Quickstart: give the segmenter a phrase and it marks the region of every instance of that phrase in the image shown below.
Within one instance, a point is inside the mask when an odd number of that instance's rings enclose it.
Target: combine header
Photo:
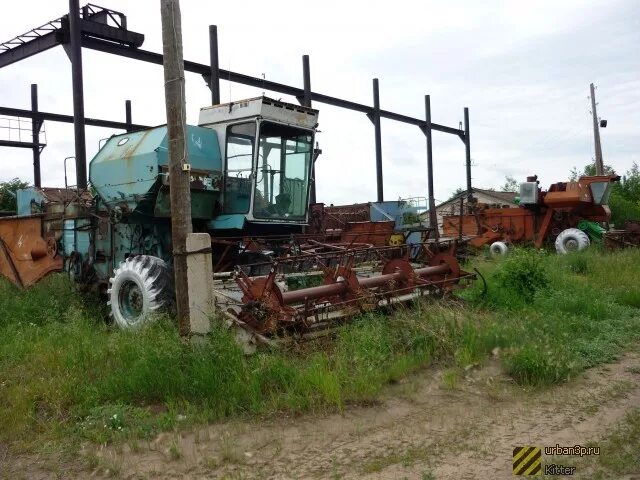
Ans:
[[[332,211],[316,204],[309,223],[309,192],[313,164],[319,152],[313,148],[319,111],[261,97],[201,109],[199,126],[187,126],[186,139],[191,175],[191,204],[193,232],[210,234],[217,308],[250,332],[268,337],[287,331],[315,331],[345,317],[374,308],[408,301],[420,295],[448,292],[473,276],[461,270],[455,257],[456,245],[433,242],[423,232],[409,242],[404,230],[392,216],[356,221],[343,220],[338,229],[327,220]],[[156,310],[171,309],[174,303],[167,137],[167,128],[163,126],[110,137],[90,162],[89,175],[94,194],[68,189],[27,188],[18,192],[18,216],[0,218],[0,273],[20,287],[28,287],[50,272],[65,271],[79,284],[106,296],[115,322],[122,328],[139,326]]]
[[[462,271],[453,253],[454,244],[449,253],[439,253],[432,256],[427,266],[412,265],[407,256],[383,261],[382,271],[354,267],[355,252],[348,252],[336,266],[330,267],[320,264],[320,285],[290,290],[282,282],[278,282],[275,267],[267,276],[250,278],[239,269],[235,279],[242,293],[242,302],[226,310],[257,332],[271,334],[279,330],[311,331],[326,327],[336,320],[380,307],[409,301],[426,294],[443,294],[452,290],[464,279],[471,279],[474,275]]]

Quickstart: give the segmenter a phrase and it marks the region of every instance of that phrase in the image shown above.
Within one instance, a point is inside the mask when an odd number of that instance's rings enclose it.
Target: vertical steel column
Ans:
[[[380,202],[384,201],[383,190],[382,154],[381,143],[380,109],[379,94],[379,83],[377,78],[373,78],[373,98],[374,106],[373,119],[375,134],[375,144],[376,166],[377,192],[377,201]]]
[[[217,33],[217,25],[210,25],[209,28],[210,52],[210,74],[209,85],[211,92],[212,105],[216,105],[220,104],[220,93],[219,70],[218,40]]]
[[[70,35],[69,54],[72,66],[73,109],[74,121],[75,152],[76,162],[76,181],[78,189],[83,190],[87,188],[86,159],[85,125],[83,90],[82,54],[81,49],[81,29],[79,11],[79,0],[69,0],[69,25]]]
[[[466,177],[467,195],[468,197],[472,196],[471,168],[471,160],[470,137],[469,112],[468,107],[464,107],[464,126],[465,136],[464,140],[465,144],[466,164]]]
[[[125,103],[125,115],[126,131],[131,133],[132,129],[132,117],[131,104],[131,100],[126,100]]]
[[[303,69],[303,97],[301,103],[303,106],[312,108],[311,87],[310,68],[309,55],[303,55],[302,59]],[[316,185],[315,156],[312,156],[313,163],[311,172],[310,193],[309,200],[310,204],[316,203]]]
[[[34,145],[32,150],[33,154],[34,186],[39,188],[41,185],[40,151],[39,140],[39,134],[42,121],[34,115],[32,119],[32,142]],[[38,91],[37,84],[31,84],[31,108],[32,112],[37,113],[38,111]]]
[[[429,217],[430,227],[434,229],[435,237],[439,239],[439,231],[437,222],[437,218],[435,206],[433,173],[432,129],[431,126],[431,116],[430,95],[425,95],[425,117],[426,127],[424,132],[426,137],[427,157],[428,198]]]
[[[458,231],[458,240],[462,242],[463,232],[463,220],[464,200],[464,196],[460,195],[459,213],[458,222],[459,220]]]
[[[311,90],[310,67],[309,55],[302,55],[303,69],[303,96],[302,105],[308,107],[312,106]]]

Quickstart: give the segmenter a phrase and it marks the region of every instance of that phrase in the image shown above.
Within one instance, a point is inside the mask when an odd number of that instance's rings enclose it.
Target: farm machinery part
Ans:
[[[611,229],[603,234],[603,239],[605,247],[610,250],[632,247],[640,247],[640,221],[633,221],[629,220],[625,222],[625,229]]]
[[[21,288],[27,288],[35,283],[51,272],[60,271],[63,265],[62,257],[58,255],[56,239],[52,236],[47,236],[45,240],[42,230],[42,221],[40,216],[24,217],[17,221],[7,221],[0,217],[0,274]]]
[[[450,248],[451,241],[428,242],[388,244],[378,245],[371,243],[349,241],[343,242],[329,234],[295,234],[287,236],[278,236],[223,238],[212,237],[212,249],[216,254],[214,260],[214,272],[217,277],[229,276],[237,265],[249,276],[266,275],[270,270],[275,259],[279,273],[292,273],[311,269],[319,260],[328,266],[340,263],[345,256],[351,257],[356,265],[405,256],[418,263],[428,260],[434,253]],[[371,226],[369,230],[374,237],[378,235],[376,222],[365,222]],[[392,238],[392,234],[388,234],[387,239]]]
[[[348,205],[326,206],[322,204],[314,204],[311,209],[310,231],[327,235],[343,241],[357,241],[371,243],[377,246],[390,245],[414,244],[423,242],[436,241],[435,228],[427,227],[427,222],[422,220],[422,215],[427,212],[427,201],[423,196],[392,201],[382,201]]]
[[[612,184],[621,178],[615,175],[602,176],[583,176],[574,181],[554,183],[547,191],[540,190],[537,176],[529,177],[520,187],[519,207],[506,208],[492,208],[476,202],[470,202],[466,213],[461,210],[460,215],[448,215],[443,217],[443,230],[445,235],[456,236],[462,234],[470,238],[469,243],[475,247],[490,246],[491,253],[502,254],[506,253],[508,244],[519,244],[532,243],[537,249],[545,245],[555,245],[556,251],[562,254],[587,248],[592,240],[601,240],[606,229],[601,224],[608,224],[611,218],[608,202]]]
[[[461,270],[453,252],[454,247],[447,252],[434,254],[426,265],[417,265],[410,262],[407,256],[386,260],[379,271],[362,271],[354,267],[354,256],[346,256],[341,263],[330,267],[320,263],[321,270],[318,285],[289,290],[284,282],[278,281],[278,264],[274,264],[268,275],[259,277],[248,277],[240,267],[236,271],[234,279],[242,294],[240,301],[222,301],[218,305],[251,330],[263,335],[271,336],[281,332],[291,332],[306,333],[323,329],[345,318],[384,306],[407,302],[421,296],[431,294],[443,294],[461,286],[461,281],[475,279],[475,275]]]

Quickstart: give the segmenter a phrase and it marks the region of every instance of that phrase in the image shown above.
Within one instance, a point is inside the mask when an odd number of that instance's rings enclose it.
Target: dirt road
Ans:
[[[512,479],[512,450],[517,445],[568,446],[602,439],[632,409],[640,406],[640,349],[636,348],[620,358],[618,362],[593,369],[567,384],[533,393],[514,385],[501,371],[495,359],[482,368],[470,371],[456,381],[437,371],[422,372],[390,388],[378,404],[365,407],[347,407],[343,413],[326,416],[309,415],[258,422],[237,421],[212,425],[187,433],[165,433],[149,444],[85,451],[89,466],[66,472],[71,476],[93,476],[112,475],[127,478],[245,478],[307,479],[314,478],[421,479]],[[30,478],[51,476],[51,472],[16,459],[14,474],[27,473]],[[589,471],[578,471],[573,478],[589,478]],[[23,470],[15,471],[21,463]]]

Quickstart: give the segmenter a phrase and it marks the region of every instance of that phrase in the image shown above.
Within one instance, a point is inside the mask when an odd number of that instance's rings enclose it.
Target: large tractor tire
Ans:
[[[555,243],[556,250],[558,254],[567,254],[572,252],[581,251],[590,246],[590,240],[586,233],[579,229],[575,228],[569,228],[562,231],[557,237]]]
[[[497,242],[493,242],[489,248],[490,254],[493,256],[503,256],[507,254],[508,252],[508,247],[505,242],[499,241],[495,241]]]
[[[170,309],[175,301],[173,274],[168,264],[161,259],[153,256],[143,255],[130,256],[116,268],[107,291],[109,298],[108,302],[114,322],[121,328],[125,329],[138,327],[145,323],[153,313]]]

